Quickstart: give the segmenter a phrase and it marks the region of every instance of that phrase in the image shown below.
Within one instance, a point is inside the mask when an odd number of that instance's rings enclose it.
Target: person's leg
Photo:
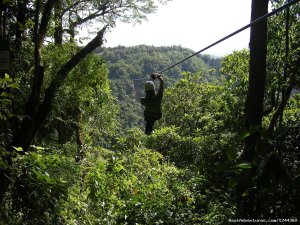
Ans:
[[[145,134],[149,135],[151,134],[153,130],[154,122],[156,120],[154,120],[150,118],[145,118],[146,125],[145,126]]]

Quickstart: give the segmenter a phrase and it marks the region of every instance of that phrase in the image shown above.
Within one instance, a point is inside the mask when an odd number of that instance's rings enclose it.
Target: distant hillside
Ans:
[[[121,120],[124,128],[143,125],[143,115],[141,106],[139,102],[140,97],[143,95],[143,84],[152,72],[160,71],[177,62],[189,56],[194,53],[192,50],[178,46],[166,47],[157,47],[141,45],[140,46],[130,47],[125,47],[121,46],[113,48],[101,48],[96,51],[102,56],[107,63],[109,68],[109,75],[113,92],[120,102],[121,112]],[[211,69],[216,69],[216,77],[220,68],[220,59],[212,57],[208,55],[198,55],[167,71],[163,74],[166,82],[166,86],[171,85],[177,80],[181,78],[182,72],[186,71],[194,73],[200,70],[207,71]],[[210,77],[205,78],[208,80],[213,79]]]

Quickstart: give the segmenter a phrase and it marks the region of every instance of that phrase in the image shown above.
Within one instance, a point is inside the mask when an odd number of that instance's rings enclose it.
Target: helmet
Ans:
[[[151,81],[146,81],[144,87],[145,87],[145,91],[150,91],[155,90],[154,83]]]

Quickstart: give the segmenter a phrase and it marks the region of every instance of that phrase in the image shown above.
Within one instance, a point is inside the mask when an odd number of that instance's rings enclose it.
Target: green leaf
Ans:
[[[1,99],[1,103],[6,104],[11,104],[12,102],[12,100],[8,99]]]
[[[14,89],[15,89],[19,87],[19,84],[17,83],[13,83],[7,86]]]
[[[34,149],[39,151],[40,150],[45,150],[46,148],[40,146],[30,145],[30,147]]]
[[[229,149],[228,149],[226,153],[228,160],[234,160],[237,156],[237,151],[235,149],[231,148]]]
[[[21,152],[23,151],[22,147],[13,147],[16,151]]]
[[[242,196],[243,197],[245,197],[249,196],[249,191],[248,193],[247,191],[243,193]]]
[[[6,92],[2,92],[0,95],[0,97],[5,98],[10,96],[11,95]]]
[[[251,169],[252,167],[251,163],[245,163],[247,162],[243,163],[242,163],[235,166],[235,168],[242,169]]]
[[[241,138],[244,139],[250,136],[251,134],[251,132],[249,131],[245,131],[247,130],[241,132]]]

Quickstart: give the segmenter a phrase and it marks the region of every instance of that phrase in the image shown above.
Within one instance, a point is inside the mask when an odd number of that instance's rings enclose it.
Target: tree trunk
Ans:
[[[23,26],[25,26],[26,19],[27,7],[28,1],[26,0],[22,0],[24,1],[18,1],[18,6],[17,4],[18,11],[16,21],[16,27],[15,44],[15,49],[17,53],[20,49],[22,45],[22,37],[25,30]]]
[[[290,95],[292,91],[292,85],[289,85],[283,94],[283,96],[281,101],[277,109],[273,115],[270,121],[268,129],[269,132],[273,132],[275,128],[276,123],[283,115],[284,110],[288,102]]]
[[[77,149],[77,153],[75,159],[75,160],[79,165],[83,163],[83,161],[86,157],[86,148],[84,145],[83,125],[83,115],[81,109],[78,107],[76,107],[76,137]],[[83,170],[79,177],[80,183],[80,193],[83,193],[84,185],[84,180],[86,172]]]
[[[63,41],[63,35],[62,18],[62,10],[61,5],[59,0],[56,0],[55,5],[55,30],[54,37],[56,46],[57,45],[62,45]]]
[[[55,127],[58,133],[58,143],[61,144],[66,144],[66,143],[71,141],[72,136],[73,132],[72,126],[71,126],[64,121],[60,119],[56,119],[54,123],[55,123]]]
[[[5,35],[5,29],[6,25],[5,18],[5,12],[6,10],[4,5],[2,1],[0,3],[0,39],[4,39]]]
[[[285,83],[288,77],[288,72],[287,74],[288,66],[289,48],[289,36],[290,16],[290,10],[288,7],[285,11],[285,62],[283,74],[283,78],[284,82],[282,83]],[[287,99],[287,101],[288,101],[290,93],[289,92],[287,97],[286,94],[288,91],[288,90],[286,91],[284,87],[286,85],[283,85],[282,90],[282,102],[283,100],[283,99]],[[279,116],[279,127],[283,126],[282,125],[284,106]],[[289,0],[286,0],[287,4]],[[292,89],[292,87],[290,91],[291,93]]]
[[[257,145],[261,138],[260,130],[263,116],[263,107],[265,87],[266,77],[266,64],[267,42],[267,20],[264,20],[252,26],[250,33],[250,58],[249,79],[249,83],[247,97],[245,105],[245,129],[251,132],[249,136],[245,138],[245,148],[242,154],[241,158],[243,161],[252,162],[255,155],[255,150]],[[255,217],[255,196],[254,189],[252,189],[252,179],[255,173],[255,168],[242,171],[238,178],[237,192],[238,204],[238,215],[244,217]],[[268,13],[268,0],[252,0],[251,22],[252,21]]]
[[[76,107],[76,141],[78,150],[77,152],[76,159],[75,157],[76,162],[80,164],[85,157],[86,155],[84,147],[84,138],[82,126],[83,126],[83,115],[81,109],[78,107]]]
[[[243,159],[251,162],[253,158],[255,153],[254,151],[256,143],[259,141],[261,136],[258,130],[261,126],[262,119],[263,113],[263,105],[265,88],[266,76],[266,64],[267,42],[267,20],[264,20],[259,23],[252,26],[250,34],[250,60],[249,81],[248,92],[246,101],[245,106],[245,129],[252,132],[246,139],[245,142],[245,149],[243,153]],[[251,22],[258,18],[268,13],[268,0],[252,0]]]

